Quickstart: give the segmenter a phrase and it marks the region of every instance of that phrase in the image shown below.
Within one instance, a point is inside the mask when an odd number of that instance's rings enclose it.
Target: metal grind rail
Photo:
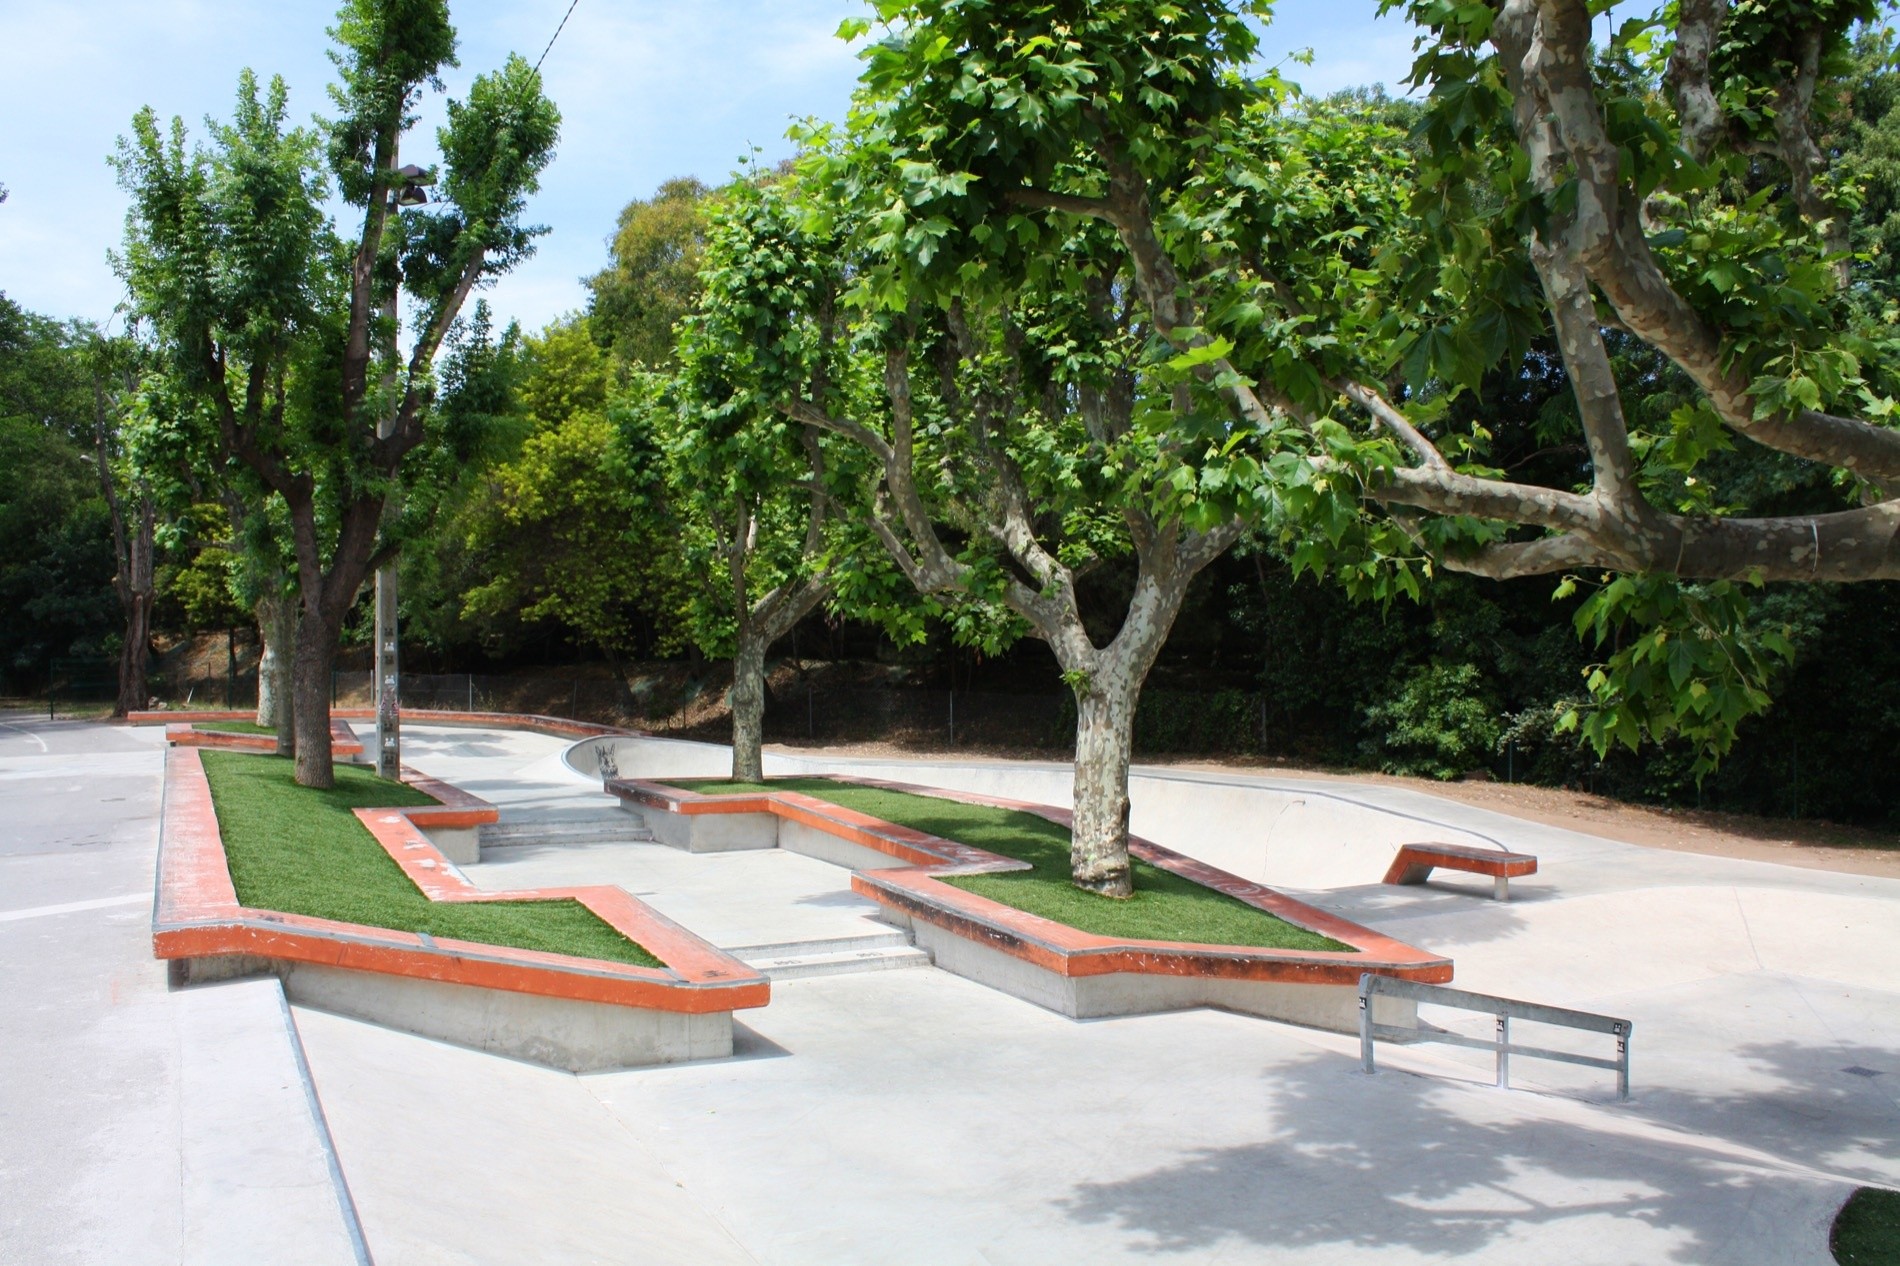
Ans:
[[[1358,994],[1362,1064],[1366,1074],[1375,1073],[1374,1040],[1408,1043],[1433,1042],[1496,1052],[1496,1086],[1509,1089],[1509,1057],[1517,1055],[1616,1071],[1619,1101],[1629,1100],[1629,1040],[1633,1025],[1629,1020],[1493,996],[1368,973],[1361,977]],[[1487,1041],[1421,1023],[1417,1029],[1374,1022],[1371,999],[1376,995],[1408,998],[1422,1004],[1457,1008],[1496,1016],[1496,1038]],[[1612,1034],[1618,1051],[1614,1060],[1510,1042],[1511,1019]]]

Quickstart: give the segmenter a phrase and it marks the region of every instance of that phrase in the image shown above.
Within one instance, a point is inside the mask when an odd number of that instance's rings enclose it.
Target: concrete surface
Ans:
[[[1445,1047],[1381,1047],[1379,1075],[1359,1073],[1355,1040],[1211,1009],[1076,1022],[939,970],[883,971],[776,982],[771,1006],[745,1016],[730,1059],[575,1077],[300,1006],[292,1008],[328,1128],[377,1263],[1209,1263],[1300,1262],[1827,1263],[1826,1224],[1853,1186],[1900,1182],[1900,882],[1637,848],[1391,789],[1140,770],[1133,825],[1149,838],[1457,959],[1459,986],[1633,1018],[1633,1102],[1617,1106],[1607,1072],[1514,1060],[1515,1093],[1495,1091],[1486,1057]],[[190,1006],[214,993],[167,994],[145,939],[158,764],[157,735],[95,727],[44,728],[9,716],[0,728],[0,998],[0,1262],[196,1260],[185,1230],[202,1181],[179,1131],[197,1080],[179,1053],[193,1043],[263,1042],[261,1022],[228,1037]],[[650,842],[505,847],[466,871],[479,886],[617,882],[719,945],[820,944],[888,933],[836,866],[780,850],[690,856]],[[406,726],[407,758],[519,814],[594,816],[607,801],[551,738]],[[1401,889],[1377,882],[1402,839],[1488,839],[1540,856],[1540,871],[1501,906],[1470,876]],[[772,755],[773,773],[825,768],[1065,802],[1067,770],[1047,764],[810,761]],[[624,752],[623,774],[720,774],[721,748],[647,743]],[[290,1183],[286,1218],[309,1188]]]
[[[252,981],[170,993],[165,966],[151,957],[150,924],[163,734],[13,713],[0,719],[0,1001],[0,1262],[48,1266],[55,1263],[347,1263],[359,1260],[348,1199],[332,1169],[327,1135],[306,1088],[298,1042],[276,981]]]
[[[1617,1106],[1607,1072],[1514,1060],[1515,1092],[1496,1092],[1485,1056],[1443,1047],[1381,1048],[1378,1076],[1358,1073],[1355,1040],[1213,1010],[1075,1022],[941,971],[886,972],[779,982],[770,1007],[745,1017],[730,1061],[570,1078],[313,1012],[298,1013],[320,1090],[379,1260],[904,1263],[1464,1261],[1826,1263],[1825,1227],[1854,1185],[1900,1183],[1900,882],[1657,851],[1527,823],[1405,791],[1148,770],[1135,780],[1135,829],[1154,840],[1456,958],[1460,986],[1634,1018],[1634,1102]],[[506,851],[505,859],[468,868],[474,883],[619,882],[721,945],[778,926],[815,938],[831,919],[867,919],[836,868],[779,851],[698,856],[633,844]],[[597,784],[560,761],[557,740],[419,732],[406,730],[412,764],[443,777],[476,774],[499,803],[596,803]],[[1403,889],[1378,883],[1400,841],[1495,842],[1540,855],[1542,869],[1501,906],[1470,876]],[[825,761],[769,755],[769,772],[830,769],[1066,803],[1067,769],[1051,764]],[[616,753],[623,775],[720,774],[723,749],[640,740]],[[523,1184],[504,1205],[471,1196],[412,1210],[389,1188],[425,1164],[446,1192],[478,1192],[502,1170]],[[1518,1033],[1588,1051],[1593,1034]],[[1427,1017],[1455,1028],[1489,1023],[1442,1012]]]

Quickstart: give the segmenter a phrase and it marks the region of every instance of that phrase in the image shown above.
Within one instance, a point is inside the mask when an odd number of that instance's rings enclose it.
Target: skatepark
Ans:
[[[0,761],[11,819],[0,927],[15,1018],[6,1030],[7,1258],[25,1261],[251,1260],[266,1235],[275,1260],[763,1262],[1334,1261],[1827,1261],[1826,1226],[1854,1187],[1900,1181],[1900,882],[1655,850],[1509,818],[1404,790],[1252,775],[1136,770],[1136,832],[1454,959],[1458,987],[1632,1019],[1632,1099],[1618,1104],[1607,1073],[1518,1061],[1509,1092],[1493,1087],[1489,1056],[1442,1046],[1381,1048],[1377,1075],[1362,1073],[1355,1038],[1209,1009],[1076,1021],[933,967],[893,939],[839,867],[781,850],[692,855],[613,829],[586,744],[516,731],[414,726],[405,733],[410,764],[497,804],[503,830],[463,872],[478,887],[616,884],[717,945],[776,957],[771,1003],[738,1020],[732,1058],[577,1076],[285,1002],[272,976],[171,990],[147,935],[164,739],[159,730],[7,717]],[[1501,904],[1471,875],[1400,888],[1377,882],[1395,840],[1501,839],[1542,862]],[[823,758],[828,772],[1059,801],[1067,772],[1056,764]],[[614,756],[622,773],[720,774],[723,748],[624,738]],[[768,774],[809,773],[813,757],[768,754]]]

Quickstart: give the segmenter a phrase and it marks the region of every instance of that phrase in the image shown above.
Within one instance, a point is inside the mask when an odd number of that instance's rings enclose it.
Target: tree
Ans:
[[[589,309],[591,329],[620,367],[641,366],[658,372],[674,364],[676,353],[675,325],[696,306],[701,255],[704,249],[710,190],[695,178],[666,180],[650,200],[631,200],[620,213],[615,233],[609,240],[610,266],[587,280],[593,297]]]
[[[1396,196],[1346,236],[1291,236],[1283,211],[1308,188],[1356,191],[1358,179],[1306,181],[1271,137],[1325,122],[1310,105],[1292,109],[1275,75],[1243,77],[1266,5],[1123,0],[1074,13],[1055,5],[1003,10],[971,0],[881,5],[890,35],[867,52],[866,87],[880,104],[911,191],[892,212],[910,235],[986,234],[983,253],[953,252],[945,268],[1022,266],[1079,216],[1113,228],[1160,339],[1231,406],[1238,425],[1203,471],[1244,502],[1250,487],[1304,503],[1302,565],[1339,565],[1368,593],[1414,592],[1435,566],[1500,577],[1601,570],[1606,580],[1579,620],[1611,655],[1589,681],[1601,708],[1587,724],[1597,744],[1683,729],[1722,747],[1740,718],[1767,705],[1766,683],[1788,648],[1772,634],[1750,641],[1741,581],[1875,579],[1900,575],[1900,504],[1889,495],[1900,464],[1885,331],[1855,300],[1846,226],[1855,194],[1833,178],[1814,136],[1828,114],[1851,23],[1873,7],[1685,4],[1624,24],[1604,58],[1592,61],[1590,9],[1579,0],[1511,0],[1497,6],[1406,5],[1427,32],[1418,74],[1433,90],[1410,162],[1391,174]],[[1526,363],[1542,330],[1552,330],[1587,458],[1581,485],[1527,483],[1489,465],[1483,404],[1460,425],[1452,406],[1497,366]],[[1695,472],[1724,450],[1751,444],[1821,464],[1840,486],[1826,511],[1752,517],[1712,501]],[[1685,397],[1660,431],[1633,429],[1618,370],[1636,370],[1652,394],[1679,378]],[[1300,151],[1321,162],[1368,139],[1355,125]],[[1388,512],[1348,522],[1360,497]]]
[[[798,423],[851,441],[871,462],[854,509],[915,589],[950,620],[960,639],[993,648],[1026,631],[1050,645],[1078,702],[1072,870],[1077,885],[1112,898],[1130,896],[1127,778],[1136,700],[1194,576],[1238,537],[1242,526],[1234,515],[1198,529],[1168,511],[1182,462],[1147,420],[1189,411],[1208,402],[1191,377],[1147,360],[1126,278],[1101,235],[1082,229],[1061,242],[1040,274],[943,285],[930,269],[943,233],[922,232],[921,247],[889,228],[891,136],[863,121],[841,148],[819,135],[800,190],[787,182],[760,193],[767,208],[791,201],[735,255],[746,263],[706,272],[708,310],[722,313],[744,355],[748,389]],[[1078,579],[1105,558],[1132,555],[1137,575],[1124,615],[1100,642],[1087,627],[1077,595]],[[833,367],[840,347],[854,354]]]
[[[139,309],[157,328],[175,374],[212,409],[225,453],[250,468],[285,504],[296,565],[300,610],[294,659],[297,780],[305,786],[330,787],[329,679],[343,624],[364,582],[396,545],[384,529],[405,460],[429,435],[435,354],[471,291],[524,258],[537,231],[520,224],[524,201],[552,154],[559,119],[534,70],[518,57],[473,82],[467,101],[451,101],[438,139],[443,157],[435,204],[398,216],[397,195],[431,173],[398,169],[398,148],[421,94],[454,59],[454,35],[443,0],[349,0],[332,32],[340,84],[331,91],[338,114],[315,131],[286,127],[287,89],[278,78],[262,94],[249,71],[242,75],[233,122],[211,127],[212,147],[188,150],[181,121],[164,137],[150,108],[140,112],[115,161],[133,203],[121,267]],[[361,223],[351,240],[341,238],[325,214],[321,156]],[[410,350],[400,353],[395,305],[399,286],[415,310]]]
[[[92,408],[81,337],[68,325],[24,310],[0,293],[0,540],[7,543],[0,560],[0,670],[11,679],[45,684],[57,658],[108,654],[115,636],[114,561],[109,519],[99,488],[92,450]]]
[[[839,273],[816,255],[800,226],[800,209],[769,183],[736,181],[713,216],[703,261],[704,303],[682,326],[679,372],[666,385],[655,384],[653,406],[664,436],[670,506],[681,530],[694,640],[708,656],[731,658],[732,778],[742,781],[761,780],[766,655],[805,615],[838,595],[833,574],[844,546],[835,522],[838,503],[858,471],[814,426],[785,418],[768,386],[801,372],[809,398],[823,398],[840,357]]]
[[[456,522],[471,559],[480,562],[460,600],[466,616],[482,620],[552,621],[614,662],[628,650],[654,651],[674,644],[679,571],[672,525],[667,519],[659,438],[646,432],[646,419],[634,401],[612,393],[608,361],[590,335],[590,317],[559,320],[522,343],[517,364],[509,371],[505,406],[499,399],[488,406],[517,412],[528,431],[516,451],[477,480],[482,493]]]
[[[93,400],[95,469],[110,523],[116,564],[113,585],[124,623],[113,715],[120,718],[149,705],[148,675],[156,584],[158,501],[142,471],[125,454],[126,415],[133,407],[138,388],[138,349],[130,339],[107,339],[94,332],[83,349]]]

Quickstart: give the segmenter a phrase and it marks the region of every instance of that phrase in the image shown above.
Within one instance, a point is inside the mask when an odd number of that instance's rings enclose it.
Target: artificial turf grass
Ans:
[[[1835,1259],[1842,1266],[1900,1266],[1900,1191],[1863,1187],[1856,1191],[1844,1204],[1833,1225],[1829,1243]]]
[[[472,942],[570,955],[646,967],[663,967],[661,961],[573,899],[466,903],[434,902],[414,884],[350,810],[360,807],[407,807],[437,804],[436,800],[407,785],[385,781],[366,768],[336,765],[336,786],[327,792],[296,785],[293,760],[271,756],[205,751],[202,757],[237,898],[245,906]]]
[[[1352,951],[1353,947],[1298,926],[1240,900],[1131,856],[1135,894],[1125,901],[1081,890],[1072,883],[1070,829],[1028,812],[813,778],[779,778],[760,784],[713,780],[676,781],[665,784],[708,794],[734,794],[792,790],[897,824],[1031,864],[1028,871],[941,877],[941,881],[1009,906],[1097,936],[1279,949]]]

